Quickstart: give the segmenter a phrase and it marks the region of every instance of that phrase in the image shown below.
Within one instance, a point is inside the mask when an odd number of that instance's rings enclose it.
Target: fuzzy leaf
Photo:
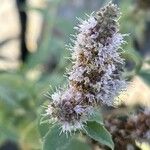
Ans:
[[[55,126],[51,128],[47,134],[44,139],[43,148],[43,150],[65,150],[69,144],[71,140],[71,137],[67,137],[66,134],[60,134],[60,131],[59,126]]]
[[[90,146],[86,143],[78,139],[74,139],[70,142],[69,146],[68,146],[63,150],[91,150]]]
[[[100,111],[96,110],[94,114],[87,119],[90,121],[94,121],[100,124],[104,124],[103,121],[103,119]]]
[[[110,133],[106,130],[104,126],[94,121],[95,122],[88,122],[86,128],[85,126],[86,132],[86,134],[93,139],[97,141],[101,144],[106,145],[112,149],[113,150],[114,148],[114,144],[111,137]]]
[[[51,124],[47,121],[44,122],[42,119],[44,118],[39,118],[38,121],[38,128],[41,138],[42,138],[48,133],[46,132],[50,130],[50,128],[54,125],[52,124]]]

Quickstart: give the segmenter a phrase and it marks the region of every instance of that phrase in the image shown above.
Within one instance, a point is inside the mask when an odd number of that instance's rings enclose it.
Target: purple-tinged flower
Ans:
[[[121,91],[125,89],[126,83],[122,76],[124,64],[124,60],[121,56],[121,46],[124,42],[124,35],[118,32],[119,31],[118,24],[118,19],[120,14],[118,9],[116,5],[109,3],[107,6],[101,9],[97,13],[91,14],[87,20],[81,20],[80,24],[75,28],[78,33],[75,40],[73,40],[75,46],[71,46],[72,58],[73,64],[72,68],[68,73],[69,78],[68,87],[64,90],[60,91],[53,94],[52,97],[53,102],[49,105],[46,111],[50,118],[56,118],[58,122],[62,128],[62,132],[68,132],[75,131],[78,129],[82,129],[87,120],[89,116],[93,114],[95,107],[103,105],[113,106],[116,98]]]

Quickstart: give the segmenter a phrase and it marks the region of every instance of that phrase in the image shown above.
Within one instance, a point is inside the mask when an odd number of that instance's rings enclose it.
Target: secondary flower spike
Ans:
[[[88,120],[88,116],[94,114],[94,108],[98,106],[103,105],[113,106],[116,97],[125,87],[126,83],[122,76],[124,64],[124,60],[120,56],[122,51],[121,46],[124,42],[122,33],[118,33],[118,21],[120,14],[117,6],[110,2],[109,4],[96,13],[89,16],[87,20],[80,20],[81,22],[76,28],[78,33],[75,37],[74,44],[70,49],[72,53],[72,59],[73,65],[71,70],[68,74],[68,78],[69,80],[67,88],[56,92],[51,96],[53,101],[49,104],[46,113],[51,118],[55,120],[60,124],[62,128],[62,132],[73,131],[83,128],[84,123]]]

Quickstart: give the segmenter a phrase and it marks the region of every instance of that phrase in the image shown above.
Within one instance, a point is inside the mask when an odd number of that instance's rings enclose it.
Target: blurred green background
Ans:
[[[1,0],[0,5],[0,150],[6,150],[11,146],[11,150],[15,150],[19,149],[24,150],[36,150],[41,149],[41,139],[38,129],[38,123],[41,113],[43,104],[48,102],[48,99],[44,96],[49,94],[58,87],[66,83],[66,79],[64,75],[66,68],[70,67],[71,61],[67,58],[71,56],[65,45],[70,43],[70,34],[75,34],[73,28],[78,22],[76,17],[86,18],[85,13],[89,14],[94,11],[96,11],[106,3],[109,2],[106,0]],[[127,90],[127,94],[120,95],[120,98],[128,105],[136,105],[137,103],[141,105],[150,105],[150,22],[150,0],[114,0],[113,2],[118,4],[122,13],[122,17],[120,20],[120,27],[121,33],[130,33],[129,37],[126,37],[127,44],[123,48],[125,52],[123,56],[126,60],[126,76],[128,80],[132,81]]]

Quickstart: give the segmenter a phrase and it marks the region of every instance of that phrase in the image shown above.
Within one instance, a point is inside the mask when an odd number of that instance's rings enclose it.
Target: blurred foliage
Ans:
[[[45,8],[41,9],[28,6],[26,9],[28,11],[36,11],[43,16],[44,23],[40,41],[39,42],[37,51],[29,56],[27,62],[21,66],[20,70],[14,71],[10,71],[0,72],[0,137],[0,144],[7,140],[12,140],[19,144],[23,150],[42,149],[42,142],[40,139],[40,134],[43,138],[46,132],[48,132],[47,136],[53,136],[54,132],[59,132],[56,130],[52,130],[47,124],[43,124],[38,126],[41,116],[40,115],[42,111],[42,106],[46,101],[46,97],[43,95],[50,91],[63,84],[67,81],[63,75],[65,71],[66,67],[70,67],[70,61],[64,58],[69,57],[69,52],[65,48],[65,44],[68,43],[69,35],[74,33],[73,28],[75,21],[68,18],[62,16],[58,14],[62,5],[68,8],[67,1],[54,0],[52,1],[47,1],[47,4]],[[126,70],[127,74],[124,75],[131,79],[136,74],[142,77],[145,82],[150,85],[150,71],[141,69],[144,63],[148,64],[149,62],[145,60],[143,56],[138,52],[133,43],[133,38],[141,36],[141,29],[144,25],[145,18],[141,16],[141,19],[133,13],[134,4],[129,0],[124,1],[120,1],[118,2],[121,8],[122,13],[122,17],[120,21],[121,26],[120,27],[122,33],[129,33],[130,35],[126,37],[128,44],[124,45],[123,49],[126,51],[123,54],[127,62]],[[86,150],[91,150],[90,146],[85,141],[75,137],[69,144],[69,150],[75,150],[79,149]],[[83,16],[82,12],[92,12],[91,10],[87,10],[83,7],[81,11],[76,10],[76,14],[72,17],[79,16],[77,17]],[[43,141],[49,144],[44,144],[44,150],[49,150],[45,146],[50,145],[50,147],[55,144],[55,138],[51,141]],[[65,143],[67,144],[64,137],[59,136],[57,140],[60,142],[58,146],[59,146]],[[111,140],[109,141],[104,141],[104,143],[110,147],[113,147]],[[98,138],[103,138],[98,135],[94,135]],[[102,126],[100,130],[105,130]],[[64,140],[58,140],[61,138]]]

